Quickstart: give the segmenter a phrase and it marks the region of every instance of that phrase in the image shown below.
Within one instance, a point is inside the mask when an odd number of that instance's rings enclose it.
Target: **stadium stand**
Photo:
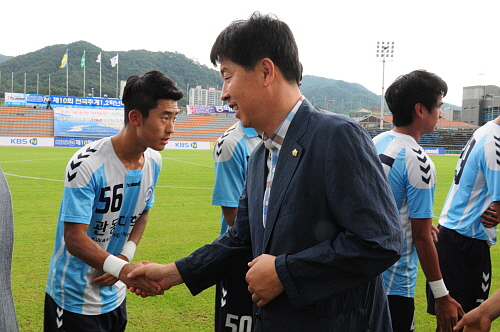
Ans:
[[[178,115],[175,126],[175,132],[172,136],[172,141],[215,141],[219,137],[231,126],[238,121],[235,117],[215,116],[187,115]]]
[[[465,145],[468,141],[472,135],[474,133],[471,131],[467,132],[450,132],[450,138],[452,141],[454,145],[456,145],[465,146]]]
[[[452,151],[462,150],[475,130],[468,130],[450,131],[441,129],[437,129],[434,133],[430,134],[426,134],[421,137],[419,144],[424,147],[442,147],[446,150],[454,150]],[[379,134],[389,129],[371,129],[367,129],[369,134],[372,138]]]
[[[53,111],[40,108],[22,108],[0,107],[0,136],[27,137],[53,137],[54,132]],[[233,116],[199,115],[178,115],[175,127],[175,132],[172,136],[172,141],[204,141],[215,142],[217,138],[223,134],[227,129],[238,120]],[[467,130],[465,129],[446,130],[444,127],[431,134],[424,135],[419,142],[421,146],[428,147],[442,147],[448,150],[461,150],[465,145],[473,132],[473,128]],[[382,132],[389,129],[370,128],[366,128],[372,138]]]
[[[2,107],[0,110],[0,136],[18,136],[53,137],[54,131],[53,118],[54,120],[53,111],[51,110],[36,108],[18,108]]]
[[[54,118],[52,110],[36,108],[20,108],[0,107],[0,136],[8,136],[21,137],[25,136],[32,137],[53,137],[54,133]],[[175,132],[172,136],[172,141],[215,141],[220,136],[232,125],[238,120],[234,117],[220,116],[184,115],[178,115],[175,127]]]

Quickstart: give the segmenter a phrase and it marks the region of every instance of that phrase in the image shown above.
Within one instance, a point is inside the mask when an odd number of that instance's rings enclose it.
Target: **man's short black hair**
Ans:
[[[140,112],[146,119],[149,115],[149,110],[154,109],[158,106],[158,100],[161,99],[177,101],[183,98],[183,92],[175,84],[172,80],[159,71],[154,70],[148,72],[141,76],[135,75],[129,77],[123,92],[122,101],[124,105],[125,115],[125,126],[128,122],[128,115],[130,111],[134,109]]]
[[[273,15],[264,15],[258,12],[254,12],[248,20],[240,20],[234,21],[219,34],[212,48],[210,55],[211,62],[215,66],[224,60],[228,60],[237,64],[248,70],[253,70],[259,61],[265,58],[270,58],[280,70],[286,80],[290,82],[296,82],[299,86],[302,78],[302,66],[299,61],[298,50],[293,34],[287,24],[281,21]]]
[[[435,74],[422,70],[416,70],[407,74],[399,76],[389,87],[384,95],[389,108],[393,116],[393,124],[397,127],[404,127],[412,124],[414,117],[414,108],[416,104],[420,103],[425,106],[431,114],[436,105],[439,96],[446,96],[448,89],[446,82]]]

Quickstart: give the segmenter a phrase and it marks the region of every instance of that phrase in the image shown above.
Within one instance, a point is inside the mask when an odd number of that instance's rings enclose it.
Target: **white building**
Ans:
[[[207,105],[222,106],[223,102],[221,98],[222,91],[214,88],[204,89],[200,86],[195,87],[197,88],[191,88],[189,91],[189,105]]]

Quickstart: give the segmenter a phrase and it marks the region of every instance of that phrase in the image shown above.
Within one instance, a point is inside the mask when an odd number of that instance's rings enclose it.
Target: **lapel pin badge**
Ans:
[[[295,148],[292,152],[292,156],[295,157],[298,155],[298,150],[296,149]]]

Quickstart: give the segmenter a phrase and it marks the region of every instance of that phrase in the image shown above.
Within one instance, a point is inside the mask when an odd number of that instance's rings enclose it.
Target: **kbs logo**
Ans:
[[[10,140],[10,144],[15,145],[38,145],[38,141],[37,138],[28,139],[22,138],[13,138],[11,139]]]
[[[194,149],[197,149],[198,147],[197,142],[175,142],[174,146],[176,147],[174,148]]]

